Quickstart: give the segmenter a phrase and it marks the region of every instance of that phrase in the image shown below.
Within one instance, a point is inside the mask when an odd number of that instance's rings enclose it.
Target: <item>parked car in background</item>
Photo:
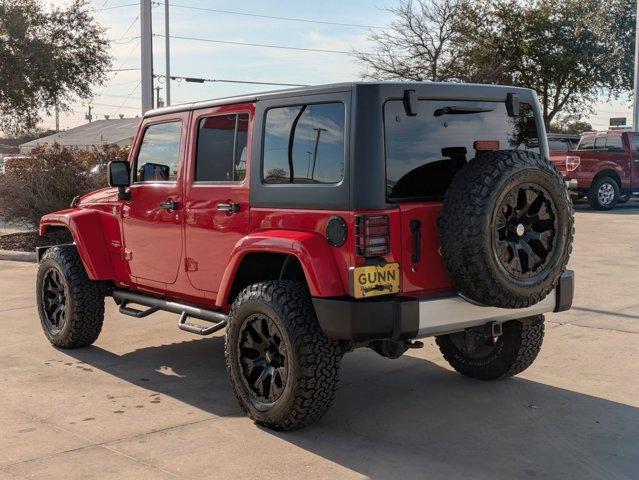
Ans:
[[[564,177],[566,177],[566,172],[574,171],[579,165],[579,158],[569,154],[576,148],[582,136],[575,134],[548,134],[547,137],[551,161]],[[573,190],[577,188],[577,182],[574,180],[566,181],[566,184],[569,189]]]
[[[549,149],[551,156],[555,154],[565,154],[570,151],[575,150],[581,138],[581,135],[575,134],[548,134],[547,137]]]
[[[575,151],[566,153],[561,162],[556,155],[552,160],[568,182],[573,183],[578,195],[587,197],[592,208],[599,210],[610,210],[618,203],[626,203],[632,195],[639,194],[639,134],[631,131],[611,131],[584,134]]]

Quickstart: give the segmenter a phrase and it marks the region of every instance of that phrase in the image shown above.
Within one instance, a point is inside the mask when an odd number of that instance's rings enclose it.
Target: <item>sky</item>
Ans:
[[[372,27],[382,27],[390,22],[391,16],[384,7],[395,5],[396,0],[298,0],[244,0],[240,2],[228,0],[170,0],[171,9],[170,24],[171,36],[178,36],[246,43],[259,43],[292,47],[350,52],[354,49],[365,51],[373,47],[368,38]],[[351,54],[292,50],[215,43],[173,38],[171,42],[171,74],[179,76],[305,84],[319,84],[361,79],[363,68]],[[110,73],[106,84],[95,88],[96,95],[91,103],[93,119],[103,119],[105,115],[132,117],[140,114],[140,44],[139,0],[89,0],[89,6],[94,9],[97,21],[106,29],[111,45],[114,69],[137,69]],[[207,83],[201,84],[171,81],[171,103],[176,104],[268,90],[280,87],[223,83]],[[631,104],[627,101],[600,102],[595,106],[596,114],[585,118],[597,129],[606,129],[610,117],[625,116],[631,121]],[[65,129],[83,124],[88,110],[86,103],[77,102],[72,105],[72,112],[60,115],[60,128]],[[272,19],[186,8],[190,7],[327,22],[355,24],[350,26]],[[164,75],[164,37],[154,37],[154,73]],[[164,35],[164,0],[155,0],[153,8],[153,33]],[[53,117],[44,117],[41,127],[53,128],[55,124]],[[64,6],[69,0],[48,0],[49,4]],[[155,81],[161,87],[160,96],[164,98],[164,84]]]

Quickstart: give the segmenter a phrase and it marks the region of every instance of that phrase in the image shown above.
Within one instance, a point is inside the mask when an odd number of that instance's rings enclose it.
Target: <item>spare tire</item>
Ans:
[[[525,308],[541,301],[556,287],[569,259],[574,231],[573,209],[563,178],[550,162],[537,153],[516,150],[485,152],[470,161],[458,172],[446,193],[439,221],[439,229],[441,252],[446,269],[455,286],[464,297],[481,304],[505,308]]]

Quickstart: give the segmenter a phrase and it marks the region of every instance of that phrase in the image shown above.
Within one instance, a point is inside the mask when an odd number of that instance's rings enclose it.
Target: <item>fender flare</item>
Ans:
[[[593,183],[596,178],[603,176],[610,176],[611,173],[615,173],[618,178],[620,183],[619,188],[625,188],[628,186],[624,184],[624,180],[625,176],[622,168],[618,164],[611,162],[602,163],[596,174],[593,177]],[[627,180],[625,183],[628,184]]]
[[[342,296],[347,294],[342,283],[333,253],[325,238],[316,232],[309,232],[290,230],[268,230],[255,232],[243,238],[237,243],[232,251],[229,262],[225,270],[217,296],[216,305],[221,308],[227,304],[236,274],[245,256],[251,253],[274,253],[291,255],[298,259],[303,270],[311,296],[316,297],[335,297]]]
[[[111,280],[115,278],[113,267],[102,230],[98,211],[87,209],[68,209],[48,214],[42,217],[39,227],[39,234],[42,235],[53,228],[58,227],[67,228],[71,234],[88,276],[92,280]]]

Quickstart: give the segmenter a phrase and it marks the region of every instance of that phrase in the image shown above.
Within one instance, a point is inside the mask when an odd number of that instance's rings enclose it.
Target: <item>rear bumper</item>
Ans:
[[[521,309],[506,309],[475,304],[458,296],[433,297],[417,300],[413,299],[385,298],[364,301],[349,299],[336,299],[314,298],[313,301],[320,325],[329,338],[357,341],[364,341],[378,339],[394,339],[401,340],[447,334],[492,322],[500,323],[546,313],[566,311],[571,308],[574,291],[574,272],[567,270],[562,276],[556,289],[542,301],[530,307]]]

